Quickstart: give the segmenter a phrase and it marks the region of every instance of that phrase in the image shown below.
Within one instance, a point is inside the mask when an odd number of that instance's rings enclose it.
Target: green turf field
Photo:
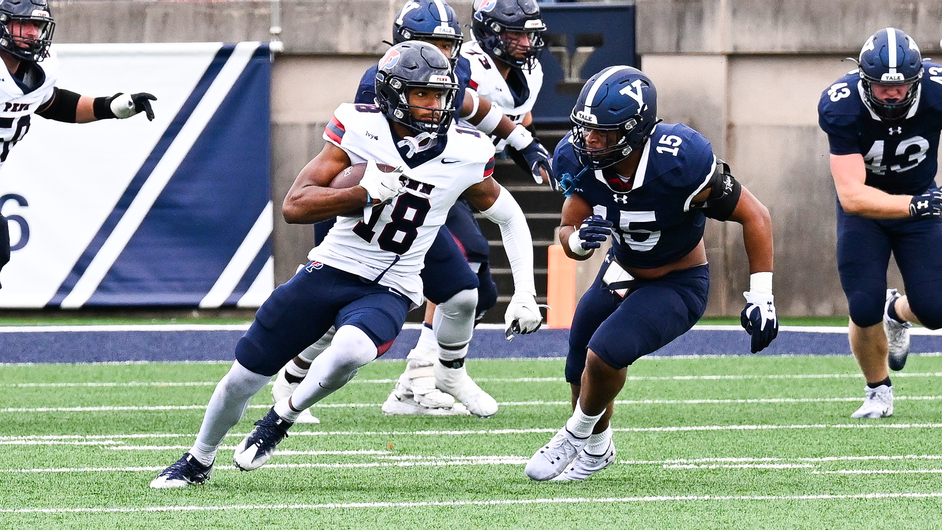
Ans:
[[[190,447],[201,420],[204,406],[228,364],[177,363],[70,365],[0,365],[0,528],[136,529],[141,528],[307,528],[408,529],[503,528],[746,529],[937,528],[942,497],[942,425],[939,421],[941,357],[914,356],[903,373],[895,374],[896,416],[882,420],[850,420],[862,399],[863,382],[851,357],[732,357],[689,358],[645,358],[632,367],[613,420],[619,462],[581,484],[532,483],[523,474],[524,463],[568,418],[568,387],[562,380],[563,360],[479,360],[469,364],[472,374],[502,404],[499,414],[487,420],[468,417],[385,417],[378,409],[404,365],[401,361],[376,362],[364,368],[356,380],[314,409],[321,425],[296,425],[267,467],[247,474],[231,468],[232,449],[269,407],[270,394],[263,390],[220,451],[213,478],[203,486],[176,490],[151,490],[148,481]]]

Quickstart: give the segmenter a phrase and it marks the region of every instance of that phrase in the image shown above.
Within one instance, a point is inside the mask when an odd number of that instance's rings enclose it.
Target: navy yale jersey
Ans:
[[[716,163],[709,140],[686,125],[659,123],[644,146],[638,169],[631,184],[622,189],[613,170],[585,170],[574,185],[573,192],[593,206],[593,213],[613,222],[613,242],[615,257],[624,266],[639,268],[655,268],[677,261],[695,248],[703,237],[706,218],[702,211],[690,207],[693,197],[705,188],[714,170]],[[575,177],[584,169],[573,149],[570,132],[558,145],[554,155],[554,170],[558,176],[567,173]]]
[[[819,103],[819,125],[828,135],[830,153],[834,155],[862,154],[866,165],[866,184],[892,194],[920,194],[933,186],[938,164],[938,150],[942,125],[942,66],[924,60],[922,80],[917,86],[919,91],[912,107],[904,119],[891,122],[883,122],[872,112],[865,102],[863,87],[856,70],[845,75],[823,92]]]

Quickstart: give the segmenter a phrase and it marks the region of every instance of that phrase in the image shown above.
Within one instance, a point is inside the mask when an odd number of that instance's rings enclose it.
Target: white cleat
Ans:
[[[901,323],[889,317],[888,311],[890,304],[895,302],[900,296],[896,289],[887,289],[885,308],[883,319],[883,327],[887,338],[888,346],[888,364],[890,368],[895,371],[902,370],[905,365],[910,349],[910,333],[911,323],[907,322]]]
[[[272,386],[272,393],[275,403],[290,397],[300,383],[289,383],[285,377],[286,369],[282,368],[278,373],[277,377]],[[319,424],[320,420],[311,414],[310,409],[304,409],[294,423],[303,424]]]
[[[577,438],[564,427],[553,436],[550,441],[533,455],[527,464],[525,470],[526,475],[533,480],[540,481],[550,480],[564,472],[586,445],[588,438],[583,439]]]
[[[880,418],[893,416],[893,392],[891,386],[882,385],[876,388],[865,387],[865,393],[866,397],[862,406],[850,416],[853,418]]]
[[[422,415],[439,416],[470,415],[469,411],[463,404],[452,401],[452,406],[445,408],[431,408],[421,405],[414,400],[414,395],[406,388],[401,384],[397,382],[396,387],[390,394],[385,402],[382,406],[382,413],[389,415]]]
[[[498,409],[498,404],[496,400],[476,384],[468,375],[465,366],[458,368],[449,368],[437,362],[434,368],[436,385],[438,389],[449,394],[461,402],[473,415],[484,418],[489,417],[497,413]]]
[[[550,480],[552,481],[581,481],[602,470],[611,465],[615,461],[616,451],[613,443],[610,443],[608,449],[601,455],[592,455],[587,452],[585,448],[581,451],[567,468],[561,473]]]

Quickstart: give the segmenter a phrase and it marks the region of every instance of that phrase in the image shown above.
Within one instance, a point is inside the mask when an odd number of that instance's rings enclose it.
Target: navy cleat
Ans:
[[[283,419],[271,408],[263,418],[255,423],[256,427],[235,449],[234,460],[234,465],[242,471],[251,471],[264,465],[271,457],[276,447],[287,435],[287,430],[294,424]]]
[[[212,471],[213,465],[205,466],[195,459],[191,454],[187,452],[175,463],[168,467],[163,471],[154,479],[150,482],[150,487],[158,489],[173,488],[179,488],[194,485],[200,485],[210,478]]]

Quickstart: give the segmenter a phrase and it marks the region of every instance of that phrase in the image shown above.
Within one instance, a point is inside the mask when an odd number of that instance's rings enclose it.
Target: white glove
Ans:
[[[110,98],[109,108],[116,118],[121,119],[126,119],[143,111],[149,121],[153,121],[155,116],[150,102],[156,100],[156,97],[148,93],[138,93],[132,94],[118,93]]]
[[[756,353],[768,346],[777,335],[779,327],[775,308],[773,295],[748,292],[743,293],[747,303],[741,314],[741,324],[751,337],[751,353]]]
[[[374,160],[369,160],[367,167],[359,183],[359,185],[366,189],[368,196],[368,205],[374,200],[378,200],[380,204],[386,202],[399,195],[402,185],[400,178],[403,174],[401,166],[389,172],[384,172],[378,168]]]
[[[542,316],[535,298],[532,294],[525,292],[518,292],[513,295],[505,313],[505,337],[510,341],[515,333],[524,334],[533,333],[539,329],[542,323]]]

